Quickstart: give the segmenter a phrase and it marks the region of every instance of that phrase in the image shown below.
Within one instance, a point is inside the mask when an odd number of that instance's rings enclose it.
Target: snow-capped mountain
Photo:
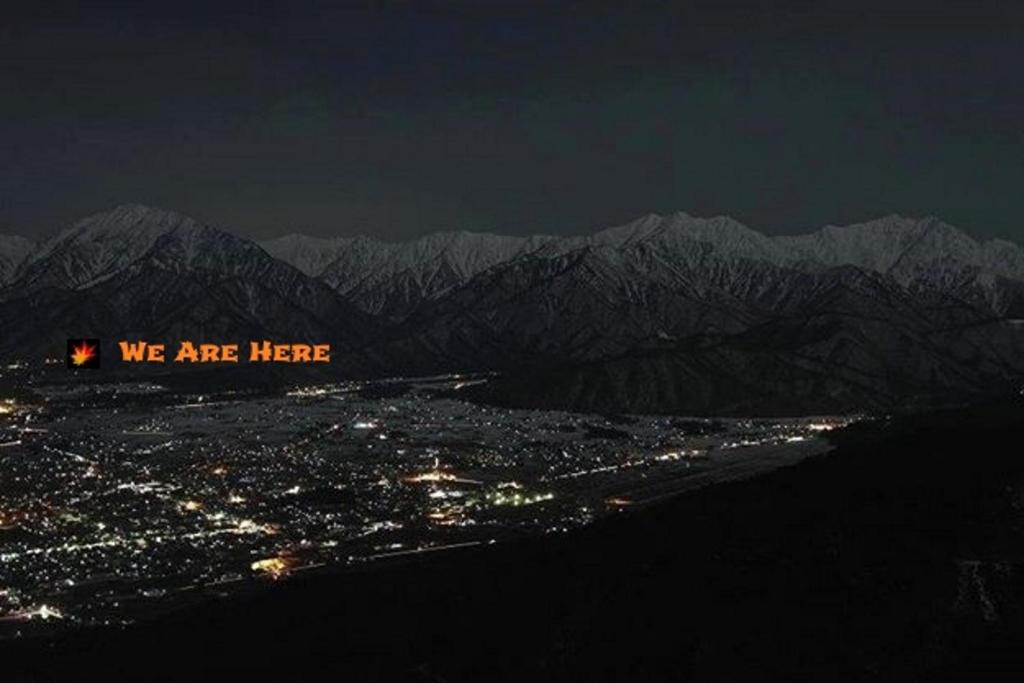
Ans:
[[[413,241],[396,243],[384,242],[363,237],[321,245],[321,256],[313,258],[307,250],[313,243],[305,243],[301,263],[311,263],[330,255],[331,261],[320,270],[318,277],[336,290],[354,305],[369,313],[395,319],[404,318],[423,302],[433,300],[461,285],[483,271],[536,249],[551,239],[543,237],[521,238],[465,232],[448,232],[431,234]],[[279,246],[271,244],[271,252]]]
[[[781,247],[788,261],[799,260],[826,265],[852,265],[892,275],[902,281],[929,267],[942,268],[954,263],[989,270],[1000,276],[1015,279],[1024,279],[1024,253],[1014,244],[1001,240],[979,243],[960,230],[935,218],[909,218],[897,215],[890,215],[876,220],[840,227],[829,225],[809,235],[777,237],[773,241]]]
[[[566,245],[593,244],[623,249],[642,243],[687,264],[702,262],[708,249],[716,260],[753,260],[781,266],[812,270],[840,266],[854,266],[890,277],[904,286],[943,286],[951,273],[974,276],[980,285],[988,285],[995,277],[1024,282],[1024,249],[1006,240],[977,241],[959,229],[935,218],[911,218],[895,215],[844,227],[828,226],[808,235],[767,237],[728,217],[696,218],[682,212],[663,217],[650,215],[622,226],[608,229],[586,238],[572,238],[559,243]]]
[[[272,256],[290,264],[309,276],[316,277],[320,276],[324,269],[344,252],[354,240],[349,238],[319,238],[294,233],[277,238],[260,242],[259,245]]]
[[[78,222],[42,244],[22,263],[8,294],[21,295],[42,289],[87,290],[115,278],[134,277],[153,270],[179,273],[204,271],[217,273],[221,277],[240,277],[258,279],[266,285],[298,289],[312,287],[319,292],[326,291],[323,286],[280,260],[273,258],[256,244],[174,212],[140,205],[123,205]]]
[[[34,243],[23,237],[15,235],[0,234],[0,286],[6,283],[14,274],[18,268],[35,247]]]
[[[485,349],[514,366],[541,366],[532,373],[512,372],[471,392],[478,398],[507,405],[580,410],[733,414],[819,410],[889,409],[917,401],[947,401],[999,391],[1014,391],[1024,379],[1024,326],[992,316],[1012,312],[1012,296],[1020,297],[1021,283],[1012,267],[1021,252],[1016,246],[998,242],[979,244],[957,229],[930,221],[890,219],[850,229],[832,228],[807,238],[766,238],[726,218],[703,221],[680,215],[648,218],[589,237],[566,240],[488,272],[413,318],[421,343],[416,352],[450,347],[464,363],[478,363],[474,350]],[[988,254],[999,253],[998,267]],[[558,360],[544,368],[545,357]]]
[[[698,218],[682,212],[663,216],[653,214],[587,236],[558,238],[546,236],[522,238],[470,233],[439,233],[405,243],[388,243],[366,238],[323,240],[293,235],[263,244],[268,251],[309,274],[317,275],[362,310],[400,320],[463,285],[487,270],[523,257],[556,258],[584,249],[630,260],[640,253],[692,281],[711,276],[719,285],[732,278],[732,285],[749,291],[761,284],[743,279],[752,262],[780,268],[810,271],[850,265],[891,278],[902,287],[928,293],[953,296],[985,306],[998,315],[1015,315],[1022,302],[1019,283],[1024,283],[1024,252],[1017,245],[1000,239],[979,243],[958,229],[933,218],[915,219],[895,215],[845,227],[827,226],[809,235],[768,237],[728,217]]]
[[[621,226],[609,228],[584,238],[571,238],[566,241],[567,245],[588,244],[622,249],[642,244],[683,257],[697,255],[699,259],[709,248],[719,259],[745,259],[781,263],[785,257],[770,239],[726,215],[707,218],[693,217],[683,211],[662,217],[656,214],[650,214]]]
[[[44,243],[30,256],[4,291],[5,302],[0,307],[0,326],[8,331],[2,341],[5,350],[61,344],[63,339],[81,336],[208,340],[265,338],[332,342],[339,351],[360,346],[360,335],[374,326],[362,313],[346,304],[329,286],[272,257],[254,243],[169,211],[129,204],[88,218]]]
[[[16,276],[20,291],[33,291],[44,288],[77,289],[88,287],[110,277],[142,256],[152,248],[157,239],[165,234],[177,231],[185,232],[200,230],[203,226],[192,219],[176,213],[135,204],[128,204],[85,218],[41,244],[19,270]]]
[[[1017,245],[1003,240],[977,241],[955,227],[931,217],[920,219],[891,215],[880,219],[843,227],[827,226],[812,234],[792,237],[778,237],[774,240],[785,249],[789,263],[813,267],[818,266],[851,265],[875,271],[893,279],[903,287],[926,294],[939,292],[984,305],[999,315],[1019,316],[1022,303],[1020,283],[1024,283],[1024,252]]]
[[[686,411],[799,409],[816,403],[846,410],[861,406],[892,406],[912,395],[952,396],[1010,386],[1024,375],[1024,329],[992,318],[1011,313],[1022,289],[1005,265],[997,272],[981,256],[990,251],[954,228],[901,220],[890,227],[856,228],[833,243],[828,230],[809,244],[790,238],[768,238],[728,218],[700,219],[677,213],[667,217],[651,216],[586,237],[547,239],[432,296],[406,300],[409,312],[382,351],[404,372],[534,368],[531,382],[519,371],[495,385],[487,400],[519,396],[518,405],[528,405],[546,385],[551,406],[580,409],[628,409]],[[997,243],[1003,263],[1014,264],[1019,248]],[[877,253],[870,251],[872,229],[880,231]],[[379,278],[374,287],[394,287],[395,279]],[[572,370],[568,385],[559,383],[558,376]],[[373,261],[365,253],[352,266]],[[853,240],[862,229],[870,236]]]

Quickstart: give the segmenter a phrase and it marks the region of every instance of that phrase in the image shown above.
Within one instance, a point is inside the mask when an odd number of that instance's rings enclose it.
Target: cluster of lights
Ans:
[[[495,505],[503,505],[520,506],[533,504],[553,499],[555,494],[549,493],[526,495],[520,493],[506,494],[500,492],[488,495],[488,499]]]
[[[705,454],[701,449],[690,449],[688,450],[681,450],[669,451],[655,457],[655,460],[660,461],[673,461],[688,458],[699,457]]]
[[[407,483],[424,483],[437,482],[456,481],[457,477],[453,474],[437,470],[433,470],[427,472],[419,473],[403,477],[402,480]]]
[[[323,396],[329,394],[330,391],[327,387],[317,386],[311,387],[301,387],[288,392],[286,395],[290,397],[308,397]]]
[[[12,613],[5,617],[0,617],[0,620],[22,621],[26,621],[38,619],[45,621],[52,619],[63,619],[65,616],[62,611],[54,607],[44,604]]]
[[[256,561],[251,564],[251,570],[257,573],[263,574],[275,579],[281,578],[289,573],[295,563],[289,558],[281,556],[274,556],[276,557],[267,558]]]
[[[46,466],[27,467],[35,459],[19,458],[17,475],[38,486],[43,502],[33,507],[16,498],[0,513],[0,524],[23,526],[34,534],[0,548],[0,567],[20,570],[19,599],[6,601],[0,615],[18,610],[28,619],[56,619],[59,611],[39,603],[57,604],[76,623],[110,623],[107,618],[134,620],[135,603],[124,598],[159,598],[180,589],[266,579],[283,579],[325,563],[362,561],[492,542],[479,534],[501,534],[503,527],[560,533],[645,499],[643,479],[703,464],[712,469],[731,455],[717,449],[758,444],[783,446],[792,436],[814,442],[820,433],[843,426],[843,418],[817,417],[783,421],[728,421],[723,434],[675,435],[668,420],[639,418],[627,444],[610,439],[574,439],[566,436],[592,419],[494,408],[479,411],[448,398],[438,403],[413,391],[394,399],[363,399],[357,382],[295,389],[289,399],[223,400],[223,395],[183,397],[171,407],[201,410],[141,414],[127,406],[103,425],[80,417],[94,390],[56,394],[44,387],[38,407],[0,398],[0,413],[16,414],[10,432]],[[123,560],[138,584],[110,590],[105,571]],[[430,379],[437,387],[464,386],[473,382],[450,376]],[[613,489],[630,493],[610,496],[610,475],[632,475]],[[78,580],[82,587],[65,595],[62,587]],[[563,488],[559,482],[578,477],[584,480]],[[578,506],[598,494],[593,508]],[[559,497],[557,503],[519,509]],[[161,451],[171,458],[149,457]]]

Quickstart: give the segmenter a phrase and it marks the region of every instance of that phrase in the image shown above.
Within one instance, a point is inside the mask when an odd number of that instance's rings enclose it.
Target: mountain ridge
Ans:
[[[0,342],[0,350],[28,353],[44,349],[55,354],[65,338],[86,336],[126,338],[219,340],[237,335],[293,341],[330,341],[339,352],[338,364],[354,372],[363,371],[359,360],[350,365],[344,356],[363,347],[362,333],[374,327],[368,317],[344,303],[330,287],[266,253],[259,245],[178,214],[139,205],[122,205],[113,210],[83,219],[42,244],[3,291],[0,300],[0,323],[8,332]]]
[[[26,254],[0,291],[0,353],[30,353],[41,345],[55,350],[65,337],[123,335],[220,339],[227,337],[330,341],[338,351],[334,370],[345,376],[391,376],[473,371],[506,373],[472,392],[478,399],[567,409],[684,412],[810,410],[816,405],[877,410],[959,396],[969,401],[992,387],[1002,391],[1024,381],[1024,326],[1012,321],[1024,317],[1024,252],[1009,241],[979,241],[941,220],[893,215],[847,227],[827,226],[807,235],[768,237],[727,216],[700,218],[682,212],[647,216],[585,236],[510,237],[460,231],[436,233],[406,242],[384,242],[366,237],[324,239],[293,235],[258,244],[174,212],[137,205],[123,205],[77,222]]]
[[[801,270],[851,265],[888,275],[906,287],[939,284],[919,281],[930,271],[938,271],[940,279],[960,278],[956,286],[978,289],[976,296],[1000,312],[1007,307],[998,290],[998,278],[1024,282],[1024,250],[1009,240],[978,241],[961,230],[934,217],[912,218],[891,214],[874,220],[843,226],[828,225],[806,235],[767,236],[729,217],[696,218],[682,211],[664,216],[652,214],[584,236],[556,237],[551,236],[513,237],[472,233],[436,233],[406,242],[383,242],[367,238],[359,243],[360,257],[341,262],[338,255],[361,238],[345,238],[348,242],[333,242],[331,247],[338,250],[320,275],[340,292],[385,301],[394,293],[376,290],[387,277],[376,279],[362,267],[373,261],[375,249],[385,262],[404,251],[415,251],[415,245],[441,242],[462,234],[473,235],[484,257],[476,264],[451,273],[444,283],[422,288],[420,294],[427,300],[504,261],[532,254],[556,257],[563,253],[588,246],[627,249],[646,243],[688,261],[692,267],[710,250],[719,258],[753,260]],[[293,241],[305,241],[312,248],[318,238],[292,236]],[[494,249],[500,243],[517,245],[517,249]],[[472,260],[463,251],[458,254],[463,263]],[[402,269],[391,265],[391,276]],[[408,303],[397,312],[408,314]],[[437,254],[450,256],[451,251]]]

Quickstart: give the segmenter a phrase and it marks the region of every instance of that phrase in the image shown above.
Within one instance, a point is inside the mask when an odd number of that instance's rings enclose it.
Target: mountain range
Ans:
[[[698,218],[682,213],[649,216],[589,235],[515,237],[463,232],[438,233],[396,244],[363,237],[326,239],[293,234],[257,244],[173,212],[127,204],[83,220],[36,246],[18,237],[0,236],[0,355],[23,357],[55,352],[70,337],[223,340],[257,338],[332,342],[334,373],[359,377],[462,371],[495,371],[496,379],[462,390],[470,398],[503,404],[611,412],[728,413],[786,413],[892,409],[899,406],[977,400],[992,393],[1018,390],[1024,377],[1024,250],[1004,240],[979,241],[938,219],[891,216],[844,227],[828,226],[807,235],[768,237],[728,217]]]

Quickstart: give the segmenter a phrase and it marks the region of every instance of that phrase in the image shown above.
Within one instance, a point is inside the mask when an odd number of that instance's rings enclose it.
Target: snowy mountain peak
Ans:
[[[17,269],[29,255],[36,246],[33,242],[21,236],[0,234],[0,285],[6,283],[14,274]]]
[[[172,211],[136,204],[124,204],[107,211],[95,214],[78,221],[41,245],[36,257],[38,259],[74,244],[85,245],[108,244],[118,252],[131,251],[140,253],[148,249],[159,236],[171,231],[200,231],[205,227],[193,219]]]
[[[809,235],[775,237],[774,241],[786,254],[789,261],[818,263],[826,266],[853,265],[889,275],[903,281],[917,277],[923,271],[934,269],[968,268],[990,270],[1003,277],[1024,280],[1024,254],[1017,245],[999,240],[979,243],[961,230],[934,217],[913,218],[892,214],[878,219],[845,226],[828,225]]]
[[[155,231],[164,232],[175,229],[201,227],[200,223],[189,217],[171,210],[138,204],[123,204],[106,211],[91,215],[77,222],[64,233],[68,234],[91,235],[101,235],[110,232],[120,232],[141,230],[148,232]]]
[[[108,278],[144,256],[163,238],[164,244],[177,243],[179,254],[190,260],[202,250],[201,242],[226,234],[204,225],[193,219],[175,212],[137,204],[125,204],[79,221],[42,244],[18,272],[18,286],[27,290],[51,287],[74,289],[86,287]]]
[[[849,267],[888,277],[907,287],[963,292],[970,288],[1000,311],[997,277],[1024,281],[1024,254],[1016,245],[1003,241],[979,243],[955,227],[933,217],[916,218],[895,214],[847,226],[828,225],[808,235],[769,237],[728,216],[696,217],[682,211],[663,215],[652,213],[583,237],[515,237],[459,231],[434,233],[406,242],[385,242],[367,237],[327,240],[292,235],[263,244],[268,252],[317,277],[367,312],[401,318],[426,301],[435,300],[492,268],[501,267],[525,256],[557,262],[574,253],[594,255],[587,264],[620,268],[635,279],[652,269],[665,268],[698,287],[729,282],[753,290],[764,287],[750,278],[773,267],[810,271]]]
[[[281,237],[260,242],[260,246],[270,255],[292,265],[308,275],[315,277],[320,275],[326,267],[337,258],[341,250],[353,242],[351,238],[321,238],[292,233]]]
[[[728,216],[717,216],[709,218],[694,217],[684,212],[676,212],[665,216],[649,214],[623,225],[603,230],[586,240],[592,244],[617,248],[629,247],[644,243],[667,249],[687,250],[687,242],[690,248],[696,243],[714,251],[717,255],[727,258],[742,258],[775,261],[779,259],[778,249],[770,239]]]

